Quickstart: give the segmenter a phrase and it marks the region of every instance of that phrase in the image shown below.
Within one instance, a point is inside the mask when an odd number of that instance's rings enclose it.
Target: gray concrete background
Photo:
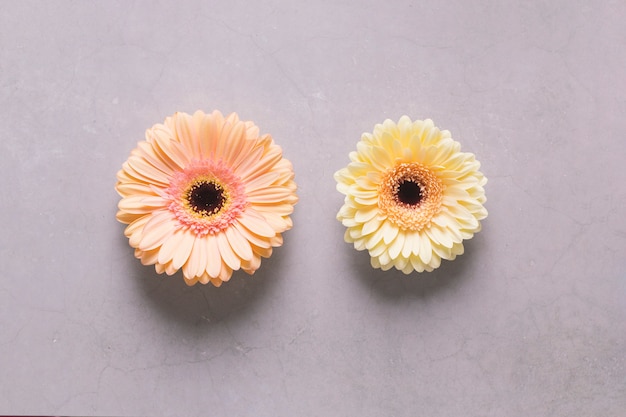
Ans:
[[[0,174],[2,179],[0,253],[0,414],[311,416],[626,416],[626,172],[624,168],[626,120],[626,4],[622,1],[379,1],[251,2],[241,0],[225,2],[0,2]],[[263,132],[271,133],[295,166],[300,199],[284,244],[253,278],[238,272],[228,285],[186,287],[181,277],[163,278],[134,259],[116,216],[115,174],[148,127],[175,112],[217,108],[256,122]],[[367,255],[342,242],[343,228],[333,217],[343,202],[331,174],[345,165],[361,134],[386,118],[398,119],[403,113],[415,118],[432,118],[483,163],[489,212],[481,233],[466,245],[466,254],[433,273],[410,276],[371,270]]]

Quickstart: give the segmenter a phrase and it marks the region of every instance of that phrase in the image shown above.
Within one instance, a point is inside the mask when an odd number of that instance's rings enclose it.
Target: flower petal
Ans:
[[[399,232],[395,239],[389,248],[389,255],[392,260],[395,260],[399,256],[402,251],[403,247],[405,243],[405,237],[403,232]]]
[[[183,266],[183,274],[187,277],[201,276],[205,273],[207,256],[206,255],[206,237],[197,237],[196,235],[189,257],[187,261]]]
[[[259,214],[251,209],[245,211],[242,216],[238,219],[239,223],[256,235],[264,237],[273,237],[276,233],[267,223],[265,219]]]
[[[271,246],[268,239],[257,235],[251,231],[239,222],[234,222],[233,227],[237,229],[242,236],[251,244],[263,248],[270,248]]]
[[[247,193],[247,201],[254,203],[278,203],[288,198],[292,195],[292,191],[284,187],[269,187],[261,189],[253,190]]]
[[[429,264],[432,258],[432,252],[431,242],[425,234],[420,234],[420,243],[419,256],[424,264]]]
[[[162,211],[155,212],[143,228],[142,236],[138,248],[144,251],[153,249],[162,245],[165,240],[174,232],[176,225],[172,219],[170,213],[165,210],[160,210]]]
[[[246,240],[236,228],[230,227],[225,230],[226,236],[230,245],[234,251],[241,260],[249,261],[253,258],[253,253],[249,241]]]
[[[206,250],[207,258],[206,271],[211,278],[217,278],[221,270],[222,261],[221,256],[220,250],[218,246],[217,235],[211,235],[206,237]]]
[[[174,255],[172,259],[172,264],[175,269],[179,269],[189,260],[196,237],[191,233],[185,231],[183,234],[183,238],[176,249]]]
[[[241,121],[235,112],[225,117],[218,111],[208,114],[198,111],[191,115],[179,112],[146,130],[146,140],[139,143],[117,174],[116,189],[121,196],[116,216],[119,221],[128,225],[124,232],[142,263],[154,264],[156,272],[172,274],[181,269],[187,285],[210,282],[217,286],[231,278],[233,270],[242,268],[252,274],[259,266],[261,258],[270,256],[273,248],[283,244],[282,232],[292,227],[291,213],[298,200],[292,163],[282,157],[282,149],[274,143],[270,135],[259,136],[259,129],[254,123]],[[198,210],[200,194],[211,192],[204,184],[210,184],[224,199],[223,203],[212,212]]]
[[[382,223],[381,228],[385,244],[389,244],[394,240],[400,230],[397,227],[387,220],[386,220]]]
[[[240,267],[240,260],[235,253],[225,233],[217,233],[216,238],[222,259],[232,270],[238,270]]]
[[[158,263],[165,264],[172,261],[178,249],[183,246],[185,238],[188,232],[182,229],[179,229],[174,231],[163,243],[159,252]],[[189,252],[182,254],[188,258]],[[187,248],[188,244],[183,247]]]

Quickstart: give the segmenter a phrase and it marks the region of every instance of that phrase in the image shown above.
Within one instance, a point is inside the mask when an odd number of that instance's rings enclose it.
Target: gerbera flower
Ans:
[[[336,216],[346,228],[345,240],[357,249],[369,251],[372,267],[387,270],[393,267],[405,273],[431,271],[440,266],[441,259],[452,260],[464,251],[462,240],[470,238],[481,229],[480,221],[486,217],[484,185],[488,181],[479,170],[480,164],[471,153],[460,152],[461,145],[452,139],[449,131],[437,129],[431,120],[413,122],[406,116],[402,116],[397,124],[390,120],[375,126],[372,134],[364,133],[355,152],[351,152],[349,165],[335,173],[338,191],[346,195],[344,204]]]
[[[117,220],[128,225],[125,231],[131,247],[135,248],[135,255],[145,265],[155,265],[156,272],[171,275],[181,268],[187,285],[210,282],[216,286],[230,279],[233,271],[242,269],[251,275],[260,267],[261,257],[270,257],[273,248],[282,245],[281,233],[293,227],[290,215],[297,200],[292,164],[282,157],[281,148],[275,144],[270,135],[259,136],[259,129],[251,122],[240,121],[235,112],[225,118],[218,110],[209,115],[197,110],[193,115],[177,113],[146,131],[146,140],[139,142],[117,175],[116,189],[122,198],[118,205]]]

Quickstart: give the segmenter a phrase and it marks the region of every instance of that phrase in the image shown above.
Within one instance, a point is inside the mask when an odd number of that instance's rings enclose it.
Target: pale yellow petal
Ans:
[[[369,249],[368,247],[370,256],[374,257],[378,257],[379,256],[384,252],[388,250],[388,247],[382,240],[375,245],[370,248]]]
[[[433,253],[430,239],[424,234],[420,234],[420,243],[419,256],[424,264],[428,264],[431,260]]]
[[[422,272],[426,269],[423,263],[418,256],[414,255],[410,257],[410,262],[414,269],[418,272]]]
[[[430,224],[432,225],[424,230],[429,239],[436,243],[448,248],[452,247],[453,241],[452,236],[439,226],[436,224]]]
[[[364,223],[370,220],[375,217],[378,213],[379,211],[378,207],[372,207],[365,209],[361,210],[357,210],[357,211],[354,217],[355,221],[359,223]]]
[[[382,220],[376,217],[375,217],[363,224],[362,232],[363,235],[368,235],[374,232],[379,229],[382,223]]]
[[[403,258],[409,258],[412,252],[412,249],[414,245],[415,240],[418,235],[418,232],[413,231],[409,231],[404,233],[405,237],[405,241],[402,247],[402,249],[401,254]]]
[[[399,232],[396,237],[394,241],[391,244],[389,248],[389,255],[392,260],[395,260],[399,255],[402,251],[403,247],[405,243],[405,239],[404,232]]]
[[[381,227],[384,243],[389,244],[394,240],[397,235],[399,231],[398,227],[394,225],[390,222],[386,220],[382,223]]]

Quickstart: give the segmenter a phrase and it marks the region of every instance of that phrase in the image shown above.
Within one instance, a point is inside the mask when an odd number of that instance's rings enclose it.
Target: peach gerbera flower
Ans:
[[[480,164],[471,153],[460,152],[461,145],[452,139],[449,130],[440,131],[430,120],[412,122],[407,116],[403,116],[397,124],[390,120],[375,126],[373,134],[364,133],[355,152],[350,152],[350,164],[336,173],[337,189],[347,197],[336,217],[347,227],[344,239],[358,250],[369,250],[372,267],[387,270],[393,267],[407,273],[429,271],[439,267],[442,259],[452,260],[464,252],[463,240],[472,238],[481,228],[480,220],[486,217],[484,185],[488,181],[479,170]]]
[[[281,233],[293,227],[290,215],[297,200],[292,164],[282,157],[281,148],[275,144],[270,135],[259,136],[259,129],[251,122],[240,121],[235,112],[225,118],[218,110],[210,114],[198,111],[191,115],[179,112],[146,131],[146,140],[139,142],[117,175],[116,189],[122,198],[118,205],[117,220],[128,225],[125,231],[131,247],[135,248],[135,255],[145,265],[155,265],[156,272],[171,275],[182,269],[186,284],[209,283],[218,286],[229,280],[234,270],[242,269],[251,275],[260,267],[261,257],[270,257],[273,248],[282,245]]]

